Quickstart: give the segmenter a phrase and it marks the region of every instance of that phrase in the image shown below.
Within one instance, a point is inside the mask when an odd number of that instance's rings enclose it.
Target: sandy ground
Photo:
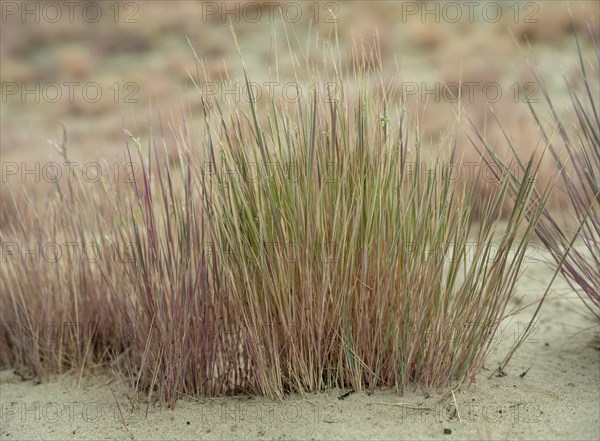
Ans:
[[[453,398],[451,394],[439,401],[442,391],[413,391],[401,397],[389,391],[377,391],[373,394],[354,393],[341,400],[339,390],[301,396],[290,396],[281,402],[247,397],[203,400],[186,399],[179,401],[174,411],[158,406],[149,407],[146,417],[146,405],[133,409],[119,380],[107,376],[79,379],[71,375],[38,385],[22,381],[11,371],[0,372],[1,440],[50,439],[70,440],[89,439],[134,440],[234,439],[288,440],[295,439],[325,440],[336,439],[507,439],[559,439],[600,440],[600,340],[598,325],[585,314],[578,299],[561,279],[556,281],[553,294],[543,308],[539,325],[513,358],[503,377],[489,376],[510,345],[519,335],[532,312],[531,307],[501,325],[497,346],[474,385],[460,387]],[[543,262],[545,256],[536,250],[520,283],[518,297],[510,307],[519,308],[540,297],[553,274]]]

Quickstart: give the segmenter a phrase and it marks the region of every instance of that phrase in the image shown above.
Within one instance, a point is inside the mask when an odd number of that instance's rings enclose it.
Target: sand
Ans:
[[[376,391],[372,394],[354,393],[339,399],[345,391],[333,390],[322,393],[291,396],[280,402],[262,398],[182,399],[173,410],[158,406],[133,408],[126,389],[118,378],[105,375],[79,378],[71,374],[37,385],[30,381],[22,381],[10,369],[0,372],[0,395],[1,407],[0,440],[46,439],[51,440],[121,440],[256,439],[261,440],[414,439],[531,439],[550,440],[555,439],[600,440],[600,347],[599,326],[585,311],[576,295],[559,279],[542,311],[538,327],[515,355],[501,377],[493,375],[495,366],[532,315],[531,306],[503,324],[497,337],[498,345],[473,385],[461,385],[455,394],[439,400],[443,391],[410,391],[401,397],[390,391]],[[518,298],[510,304],[510,308],[521,308],[541,296],[553,273],[544,262],[547,256],[536,250],[518,286]]]

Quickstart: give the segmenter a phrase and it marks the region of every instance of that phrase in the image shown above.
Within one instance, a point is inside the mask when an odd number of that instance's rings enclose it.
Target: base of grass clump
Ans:
[[[8,339],[2,341],[2,363],[27,367],[40,377],[52,372],[98,364],[109,365],[129,376],[136,391],[146,391],[173,405],[180,396],[216,396],[242,393],[280,397],[287,392],[349,386],[355,390],[391,387],[401,392],[411,384],[445,387],[473,379],[485,359],[518,277],[538,213],[531,214],[532,178],[516,187],[515,200],[508,222],[499,220],[509,189],[507,178],[486,201],[478,201],[482,219],[473,220],[475,182],[455,183],[449,168],[431,167],[421,158],[419,140],[403,127],[404,111],[389,104],[400,101],[393,89],[367,98],[363,67],[356,68],[356,86],[345,86],[340,80],[336,100],[324,100],[316,93],[294,107],[275,99],[265,109],[253,103],[218,103],[204,98],[204,121],[192,121],[203,130],[194,138],[184,129],[176,147],[179,161],[165,161],[167,147],[160,136],[149,139],[147,149],[130,133],[127,138],[129,156],[142,164],[136,180],[126,192],[107,181],[92,188],[80,182],[61,188],[55,201],[43,209],[22,204],[15,195],[15,211],[27,214],[24,224],[11,224],[2,234],[2,241],[27,242],[32,234],[40,241],[94,241],[102,245],[129,245],[130,255],[117,246],[116,259],[48,261],[8,258],[0,273],[3,284],[1,320]],[[91,334],[63,334],[57,339],[46,339],[37,333],[18,332],[22,327],[49,320],[59,324],[71,321],[96,323]]]

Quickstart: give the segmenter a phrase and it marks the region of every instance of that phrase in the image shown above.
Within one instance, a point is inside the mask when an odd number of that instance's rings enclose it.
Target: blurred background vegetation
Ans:
[[[573,25],[580,35],[584,54],[594,53],[593,40],[598,37],[599,1],[495,2],[491,9],[484,9],[489,2],[475,2],[472,15],[464,2],[454,2],[460,6],[461,20],[454,20],[455,11],[442,2],[363,1],[309,2],[202,2],[187,1],[79,2],[71,11],[60,1],[61,17],[56,21],[56,11],[40,2],[2,2],[0,73],[2,82],[1,149],[3,161],[42,161],[57,153],[48,148],[47,140],[59,138],[59,121],[64,121],[68,130],[71,156],[79,160],[102,157],[111,159],[124,148],[123,127],[143,136],[148,133],[150,111],[158,105],[164,120],[178,124],[187,110],[198,111],[202,101],[187,72],[197,72],[190,41],[208,74],[215,80],[224,75],[243,80],[240,59],[229,26],[231,21],[252,80],[267,81],[277,53],[280,78],[294,79],[293,64],[285,33],[300,67],[306,59],[322,60],[328,47],[321,42],[337,33],[342,54],[349,54],[362,43],[371,47],[378,38],[386,76],[401,71],[403,81],[416,83],[421,90],[450,82],[496,82],[502,86],[502,99],[492,104],[477,90],[472,101],[463,103],[478,127],[483,129],[489,121],[491,106],[524,150],[534,149],[539,133],[532,126],[525,101],[528,92],[522,86],[534,80],[527,63],[532,53],[555,98],[565,96],[562,74],[568,77],[577,71]],[[426,105],[417,93],[406,105],[413,115],[418,115],[424,135],[434,142],[453,119],[456,105],[430,95]],[[84,90],[89,83],[97,84],[102,95],[95,101],[97,87]],[[49,84],[55,82],[60,84],[60,100]],[[498,21],[485,18],[493,17],[499,3],[502,9]],[[422,11],[437,11],[424,16]]]

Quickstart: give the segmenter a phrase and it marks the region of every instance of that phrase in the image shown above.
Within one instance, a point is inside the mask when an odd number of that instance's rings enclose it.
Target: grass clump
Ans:
[[[401,392],[410,385],[445,387],[473,379],[484,361],[522,269],[528,243],[544,204],[532,212],[531,199],[535,195],[530,163],[525,178],[517,187],[505,173],[500,185],[484,202],[479,221],[473,216],[479,172],[472,182],[457,182],[451,171],[461,165],[454,155],[440,168],[441,156],[425,161],[417,130],[407,130],[398,90],[379,82],[375,94],[368,81],[377,74],[374,54],[369,61],[357,56],[348,68],[354,75],[349,81],[333,75],[339,94],[331,101],[315,91],[294,104],[272,97],[264,108],[253,101],[223,102],[202,96],[202,122],[191,119],[174,133],[177,145],[169,145],[160,132],[149,137],[147,146],[128,132],[128,159],[140,167],[133,184],[124,188],[105,179],[95,186],[79,181],[57,187],[57,197],[44,207],[28,203],[12,189],[14,208],[22,222],[9,223],[2,232],[3,243],[95,242],[101,250],[111,248],[111,258],[31,259],[14,252],[6,253],[2,269],[2,363],[27,369],[34,375],[107,364],[128,375],[134,387],[172,405],[183,395],[216,396],[243,393],[280,397],[288,392],[352,386],[355,390],[389,387]],[[90,333],[63,332],[56,338],[46,338],[34,324],[94,323]],[[508,222],[500,217],[509,189],[517,190]],[[450,129],[443,143],[453,152],[453,133]],[[335,72],[344,71],[339,60]],[[246,74],[249,97],[253,94]]]

